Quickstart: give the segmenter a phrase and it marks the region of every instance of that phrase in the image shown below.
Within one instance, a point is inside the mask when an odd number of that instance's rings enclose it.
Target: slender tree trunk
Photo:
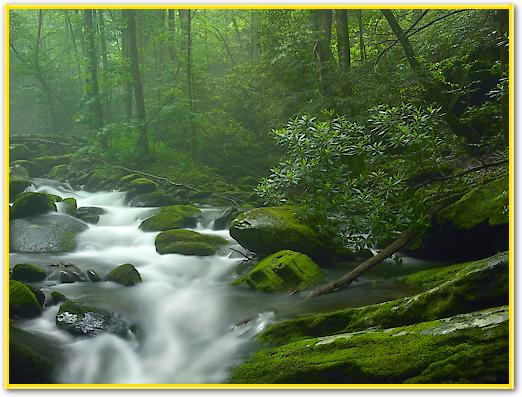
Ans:
[[[93,119],[93,127],[97,132],[101,132],[104,126],[102,106],[99,88],[97,53],[95,44],[94,29],[93,10],[83,10],[88,44],[88,66],[90,74],[89,89],[90,106]],[[107,150],[107,139],[103,133],[101,136],[101,143],[102,149]]]
[[[478,140],[478,135],[475,130],[462,124],[453,112],[449,103],[443,93],[441,89],[437,84],[430,76],[428,72],[422,64],[416,58],[413,48],[406,35],[398,23],[391,10],[381,10],[388,22],[392,30],[402,47],[409,64],[415,73],[419,81],[426,91],[428,96],[440,105],[444,113],[444,117],[446,122],[453,133],[459,136],[465,137],[469,141],[474,142]]]
[[[78,72],[78,76],[82,77],[82,70],[81,66],[80,55],[77,47],[75,34],[72,25],[70,18],[69,10],[65,10],[65,14],[66,22],[68,30],[71,40],[73,47],[75,58],[77,64]]]
[[[52,123],[53,127],[56,131],[59,129],[59,122],[56,114],[55,103],[55,95],[48,84],[41,70],[39,58],[39,51],[41,43],[41,37],[43,22],[43,11],[41,8],[38,12],[38,22],[36,39],[35,43],[34,60],[35,71],[35,75],[40,84],[42,88],[43,93],[46,98],[48,105]]]
[[[364,30],[362,18],[362,12],[361,10],[357,10],[357,17],[359,30],[358,35],[359,33],[359,43],[361,58],[362,61],[366,61],[366,49],[364,39]]]
[[[136,151],[137,156],[142,160],[150,157],[145,106],[143,91],[139,67],[139,62],[137,44],[135,10],[124,10],[127,28],[129,44],[129,52],[131,64],[130,66],[136,105],[136,112],[139,125],[139,137],[137,142]]]
[[[168,12],[168,25],[170,34],[169,39],[169,50],[170,58],[173,63],[177,63],[176,40],[177,36],[175,18],[175,10],[169,9]]]
[[[250,57],[252,64],[258,59],[260,54],[259,39],[259,16],[258,11],[254,10],[250,11],[251,18],[250,51]]]
[[[133,102],[133,92],[132,87],[130,66],[129,45],[128,29],[126,25],[125,18],[126,20],[124,11],[122,11],[122,19],[123,21],[121,35],[122,33],[122,57],[124,61],[124,67],[123,71],[124,79],[124,100],[125,112],[127,120],[132,120]]]
[[[499,60],[503,70],[509,71],[509,49],[508,45],[509,41],[509,12],[506,10],[496,10],[494,15],[497,21],[498,27],[497,31],[499,47]],[[506,93],[501,100],[502,122],[505,144],[509,145],[509,93]]]
[[[341,72],[347,72],[351,66],[350,51],[350,47],[348,27],[348,15],[347,10],[335,10],[336,24],[337,39],[338,53],[338,61]]]
[[[312,10],[312,14],[314,29],[316,34],[316,38],[314,50],[318,64],[319,76],[319,89],[323,97],[327,98],[331,98],[332,70],[333,57],[330,46],[331,42],[332,14],[332,10],[325,10],[320,9],[316,10]]]
[[[197,152],[197,142],[196,129],[194,121],[195,112],[196,112],[195,108],[193,86],[193,73],[192,68],[193,64],[192,55],[193,50],[192,45],[192,14],[190,9],[186,10],[187,36],[187,72],[188,94],[191,114],[190,118],[191,138],[192,153],[194,157]]]
[[[108,55],[105,24],[104,12],[101,8],[97,13],[98,19],[98,23],[100,35],[100,46],[102,62],[103,72],[105,76],[108,71]],[[105,95],[106,115],[107,119],[110,119],[112,115],[111,106],[112,99],[111,98],[111,88],[106,83],[104,89]],[[107,79],[101,79],[103,83]]]

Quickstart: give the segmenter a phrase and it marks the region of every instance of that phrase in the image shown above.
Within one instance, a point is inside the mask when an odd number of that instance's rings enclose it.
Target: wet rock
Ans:
[[[122,337],[127,337],[131,329],[132,325],[117,314],[101,309],[94,307],[80,304],[74,301],[66,300],[60,307],[56,317],[56,323],[57,327],[73,335],[82,336],[96,336],[105,333],[110,333],[118,335]]]
[[[244,284],[249,286],[254,289],[269,292],[275,292],[292,291],[309,287],[318,283],[323,277],[321,270],[308,256],[300,253],[288,250],[284,250],[271,255],[259,261],[255,267],[245,275],[234,281],[233,285],[239,285]]]
[[[64,363],[63,352],[58,342],[48,338],[25,331],[10,325],[9,332],[9,382],[12,384],[49,384],[56,383],[59,366]]]
[[[47,272],[40,267],[30,264],[26,263],[24,264],[17,264],[13,267],[11,275],[11,279],[13,280],[31,282],[40,281],[44,280],[47,276]]]
[[[11,317],[15,316],[19,317],[30,318],[39,316],[42,310],[42,306],[38,301],[35,295],[28,286],[21,282],[13,280],[9,281],[9,313]]]
[[[158,190],[153,192],[148,193],[140,194],[134,197],[129,201],[129,205],[133,207],[160,207],[174,205],[181,201],[174,195],[162,190]]]
[[[216,219],[215,219],[213,227],[214,230],[223,230],[228,228],[230,224],[230,223],[235,217],[241,213],[241,211],[236,207],[228,207],[220,213]]]
[[[184,255],[190,255],[207,256],[214,255],[221,246],[227,244],[226,240],[218,236],[206,235],[189,230],[181,229],[175,229],[162,232],[156,236],[155,243],[156,251],[161,254],[167,254],[176,253]]]
[[[50,179],[61,180],[65,180],[67,176],[69,169],[68,165],[64,164],[59,165],[55,166],[50,170],[48,175]]]
[[[24,282],[23,284],[28,287],[35,296],[38,302],[42,307],[44,306],[46,301],[46,297],[44,293],[38,288],[30,284]]]
[[[102,281],[102,279],[98,274],[98,273],[91,269],[88,269],[86,273],[87,275],[87,276],[91,282],[98,282]]]
[[[65,198],[58,204],[61,208],[62,211],[66,214],[71,216],[75,216],[77,209],[77,204],[76,199],[72,198]]]
[[[325,243],[311,227],[299,221],[293,208],[289,207],[268,207],[254,209],[237,216],[232,222],[230,228],[230,235],[241,245],[251,251],[261,255],[268,255],[283,250],[290,250],[306,254],[319,263],[327,263],[332,259],[333,249]]]
[[[509,382],[509,322],[508,307],[504,306],[403,327],[380,330],[370,330],[332,335],[323,334],[320,338],[310,338],[258,352],[253,358],[233,370],[228,382],[241,384],[256,383],[293,383],[394,384],[412,383],[417,384],[445,384],[449,383],[468,384],[504,384]]]
[[[28,179],[17,177],[10,177],[9,182],[9,201],[12,202],[22,193],[30,186],[32,185],[32,182]]]
[[[10,222],[10,251],[22,253],[48,253],[69,252],[74,250],[76,246],[76,236],[81,232],[87,229],[88,225],[81,221],[68,215],[60,214],[46,214],[20,219],[15,219]]]
[[[57,208],[55,203],[57,200],[56,196],[51,195],[44,193],[30,192],[26,192],[19,195],[14,202],[10,212],[10,215],[12,219],[24,218],[57,211]]]
[[[192,227],[196,226],[197,220],[201,215],[201,211],[196,207],[188,205],[174,205],[172,206],[162,207],[158,213],[146,219],[140,224],[139,228],[144,231],[163,231],[187,227]]]
[[[58,304],[58,303],[66,301],[67,299],[65,295],[57,291],[53,291],[52,293],[51,291],[52,304]]]
[[[54,264],[49,267],[52,269],[48,277],[49,280],[56,280],[61,283],[71,283],[83,281],[87,280],[86,276],[83,273],[76,265],[68,263],[61,263],[59,264]]]
[[[85,222],[92,224],[97,224],[101,215],[105,214],[107,212],[103,209],[98,207],[81,207],[76,210],[76,212],[75,217],[84,221]]]
[[[72,154],[66,154],[64,155],[42,156],[32,158],[32,161],[40,166],[44,171],[46,175],[56,166],[66,164],[70,162],[72,158]]]
[[[142,282],[140,274],[132,264],[124,264],[117,267],[110,272],[107,276],[107,280],[110,281],[121,284],[125,286],[132,286],[138,283]]]
[[[156,191],[158,184],[147,178],[141,177],[140,178],[134,179],[129,183],[129,187],[130,191],[129,192],[130,196],[134,196],[140,194],[150,193]]]

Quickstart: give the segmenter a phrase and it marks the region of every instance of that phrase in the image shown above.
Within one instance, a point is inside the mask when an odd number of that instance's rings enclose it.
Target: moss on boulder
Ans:
[[[68,215],[75,216],[77,209],[77,203],[76,199],[75,199],[71,197],[63,199],[59,205],[64,213]]]
[[[136,194],[140,194],[149,193],[155,191],[158,187],[157,183],[156,183],[149,179],[148,178],[140,177],[141,178],[133,179],[129,184],[129,188]]]
[[[142,282],[141,276],[135,267],[131,264],[124,264],[117,267],[110,272],[107,276],[107,280],[126,286],[132,286],[138,283]]]
[[[168,230],[195,226],[201,212],[198,208],[188,205],[171,205],[173,206],[162,207],[158,213],[146,219],[140,224],[139,228],[144,231],[164,231]]]
[[[101,215],[102,215],[106,212],[104,209],[97,207],[81,207],[76,210],[75,217],[82,220],[82,221],[93,224],[97,224]]]
[[[27,263],[23,263],[21,264],[17,264],[13,267],[11,275],[12,280],[32,282],[40,281],[44,280],[47,276],[47,272],[43,268]]]
[[[296,252],[288,250],[282,250],[263,259],[250,271],[232,283],[235,285],[245,284],[255,289],[267,292],[280,292],[306,288],[315,284],[321,280],[323,275],[319,267],[306,255]]]
[[[162,232],[156,236],[155,243],[156,251],[161,254],[168,254],[175,253],[187,255],[209,256],[216,253],[220,246],[227,244],[226,240],[218,236],[214,236],[201,234],[194,231],[182,229],[175,229]]]
[[[25,191],[32,183],[29,179],[22,178],[16,177],[10,177],[9,182],[9,198],[10,202],[13,202],[17,197],[19,195]]]
[[[332,248],[322,240],[316,232],[309,226],[299,221],[294,209],[290,207],[268,207],[266,208],[258,208],[241,214],[232,221],[230,228],[230,235],[241,245],[249,250],[261,255],[268,255],[285,249],[303,253],[317,261],[325,263],[331,260],[333,252]]]
[[[30,192],[26,192],[19,195],[15,201],[11,209],[10,216],[13,219],[29,217],[42,214],[53,211],[58,211],[55,203],[57,200],[55,196],[44,193]]]
[[[129,205],[133,207],[160,207],[174,205],[180,202],[179,198],[173,194],[160,189],[149,193],[139,194],[135,196],[129,201]]]
[[[385,328],[412,324],[422,321],[428,321],[443,317],[506,304],[508,303],[509,269],[507,252],[482,260],[434,269],[426,270],[407,276],[404,282],[422,284],[427,290],[416,295],[377,304],[356,308],[352,308],[317,314],[303,316],[271,325],[257,339],[263,342],[268,343],[283,343],[307,337],[313,337],[329,334],[358,331],[373,327]]]
[[[44,156],[36,157],[32,158],[32,161],[40,166],[44,171],[47,175],[54,167],[60,165],[67,164],[72,160],[73,155],[69,154],[64,155]]]
[[[57,303],[63,302],[67,300],[66,296],[58,291],[55,291],[51,292],[52,303],[55,304],[59,304]]]
[[[260,351],[251,359],[233,370],[228,382],[241,384],[260,383],[272,384],[317,383],[353,384],[366,383],[376,384],[403,383],[417,383],[422,384],[443,383],[476,384],[485,383],[504,384],[509,382],[509,342],[508,307],[504,306],[408,326],[381,330],[369,330],[302,340],[278,347]]]
[[[9,311],[10,317],[17,316],[27,318],[37,317],[41,314],[42,308],[35,295],[26,285],[21,282],[13,280],[10,280],[9,285]]]
[[[59,164],[61,165],[54,166],[49,172],[48,176],[52,179],[61,180],[65,180],[69,171],[69,169],[68,165],[64,164]]]

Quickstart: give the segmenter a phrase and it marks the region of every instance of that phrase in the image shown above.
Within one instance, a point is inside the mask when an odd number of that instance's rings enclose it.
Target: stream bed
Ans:
[[[73,189],[68,185],[57,181],[36,179],[33,190],[77,199],[78,207],[93,206],[103,208],[106,212],[96,225],[92,225],[78,236],[74,252],[59,254],[10,254],[10,266],[20,263],[44,264],[63,263],[74,264],[84,272],[91,268],[103,277],[115,267],[125,263],[133,263],[144,281],[130,288],[107,281],[96,283],[87,282],[61,283],[47,279],[37,285],[47,295],[57,290],[70,299],[121,314],[137,325],[137,331],[125,339],[109,333],[93,337],[75,337],[57,328],[54,321],[60,305],[46,307],[42,315],[36,319],[16,321],[16,325],[23,329],[52,338],[65,348],[66,361],[57,381],[63,383],[143,383],[152,384],[221,383],[226,382],[231,368],[241,363],[259,348],[254,337],[270,323],[305,313],[359,306],[380,302],[415,293],[413,287],[402,284],[398,275],[437,265],[406,258],[400,267],[392,263],[384,263],[380,270],[370,273],[345,291],[321,297],[300,304],[305,294],[267,294],[231,285],[231,281],[238,276],[236,270],[243,259],[236,251],[242,249],[230,236],[228,230],[213,230],[213,221],[223,209],[199,206],[204,213],[195,230],[201,233],[217,235],[230,242],[215,255],[203,257],[174,254],[161,255],[156,252],[154,242],[157,232],[143,232],[137,226],[154,212],[156,208],[134,208],[126,205],[125,192],[89,192]],[[348,270],[345,266],[325,270],[328,279],[334,279]]]

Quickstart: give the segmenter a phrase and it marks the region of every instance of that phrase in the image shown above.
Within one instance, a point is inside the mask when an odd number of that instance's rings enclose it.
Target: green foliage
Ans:
[[[359,249],[373,246],[377,243],[388,240],[395,234],[414,224],[423,226],[426,206],[423,196],[415,194],[408,184],[409,177],[423,170],[421,159],[425,160],[441,171],[447,165],[458,141],[446,132],[441,122],[438,109],[432,108],[423,109],[412,105],[403,104],[396,107],[383,105],[370,109],[370,118],[365,125],[352,122],[343,116],[321,120],[306,115],[289,122],[285,128],[272,132],[276,142],[287,151],[284,159],[257,188],[258,193],[269,204],[298,203],[303,210],[303,216],[322,225],[322,232],[333,236],[341,244],[347,244]]]

